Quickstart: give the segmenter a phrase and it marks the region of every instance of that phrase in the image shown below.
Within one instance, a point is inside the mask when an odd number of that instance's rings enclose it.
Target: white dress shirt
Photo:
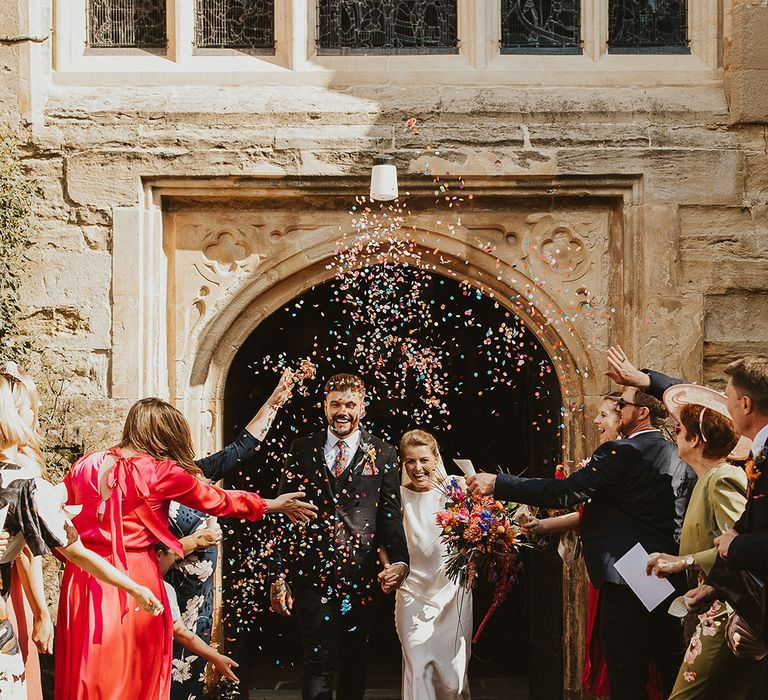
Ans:
[[[653,432],[660,432],[660,430],[655,428],[651,428],[653,429],[647,429],[636,432],[630,435],[628,439],[630,439],[646,433]]]
[[[763,448],[768,440],[768,424],[766,424],[756,435],[752,443],[752,453],[755,457]]]
[[[338,453],[337,443],[343,439],[347,446],[347,462],[345,466],[349,466],[358,448],[361,438],[361,431],[357,429],[345,438],[340,438],[333,433],[330,427],[328,427],[326,439],[324,447],[324,457],[327,467],[331,469]]]

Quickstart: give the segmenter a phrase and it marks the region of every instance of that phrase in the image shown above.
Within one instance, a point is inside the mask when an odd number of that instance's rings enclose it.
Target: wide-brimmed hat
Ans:
[[[733,420],[727,408],[727,398],[725,394],[716,390],[703,386],[692,384],[678,384],[670,387],[664,392],[663,401],[666,408],[675,419],[679,420],[681,408],[687,404],[698,404],[713,410],[728,418]],[[752,441],[744,436],[740,436],[739,441],[728,457],[733,460],[743,460],[747,458],[751,449]]]

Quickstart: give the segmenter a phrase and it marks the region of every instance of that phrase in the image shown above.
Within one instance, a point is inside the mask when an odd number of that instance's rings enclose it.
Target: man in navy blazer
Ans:
[[[607,666],[613,699],[645,698],[649,664],[653,660],[667,695],[672,689],[683,656],[683,638],[680,622],[667,613],[667,604],[663,603],[649,612],[626,584],[613,564],[639,542],[648,551],[677,551],[677,543],[694,478],[691,469],[678,458],[676,447],[664,439],[657,427],[665,417],[663,405],[655,398],[633,387],[626,387],[618,404],[621,414],[620,432],[626,439],[607,442],[597,449],[588,463],[564,480],[526,478],[504,474],[495,475],[482,473],[468,479],[469,488],[474,492],[492,494],[499,499],[549,508],[565,508],[584,503],[580,530],[585,561],[590,579],[599,590],[598,631]]]
[[[278,576],[271,587],[271,604],[273,611],[289,616],[294,609],[303,642],[303,700],[333,700],[333,677],[338,665],[337,700],[362,700],[366,686],[367,641],[379,585],[386,593],[400,586],[409,572],[409,557],[401,515],[400,482],[396,449],[359,427],[365,411],[365,386],[357,375],[338,374],[326,382],[324,408],[328,424],[327,430],[293,441],[284,468],[278,493],[300,491],[319,508],[317,519],[300,527],[299,537],[281,541],[274,554],[273,571]],[[385,550],[389,563],[384,571],[378,572],[378,547]]]

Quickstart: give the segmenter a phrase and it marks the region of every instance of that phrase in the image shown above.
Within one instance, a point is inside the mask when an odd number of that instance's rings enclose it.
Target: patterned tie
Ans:
[[[344,471],[347,465],[347,443],[343,440],[338,440],[337,445],[338,451],[332,466],[332,471],[335,477],[339,477]]]

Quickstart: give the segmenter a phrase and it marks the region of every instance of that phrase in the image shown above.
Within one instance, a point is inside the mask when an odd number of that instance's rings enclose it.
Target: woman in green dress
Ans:
[[[662,577],[686,571],[693,585],[710,571],[718,556],[713,538],[731,527],[743,512],[746,502],[747,479],[743,469],[728,463],[726,459],[737,444],[739,437],[724,405],[719,406],[718,392],[691,385],[678,385],[665,392],[665,403],[679,423],[675,426],[679,456],[691,466],[697,477],[682,527],[679,555],[654,553],[649,557],[647,571]],[[717,600],[706,613],[698,616],[698,623],[686,651],[670,700],[719,699],[739,700],[751,697],[760,678],[761,666],[750,660],[738,658],[727,647],[725,631],[731,608]],[[687,397],[694,400],[706,396],[708,405],[685,402]]]

